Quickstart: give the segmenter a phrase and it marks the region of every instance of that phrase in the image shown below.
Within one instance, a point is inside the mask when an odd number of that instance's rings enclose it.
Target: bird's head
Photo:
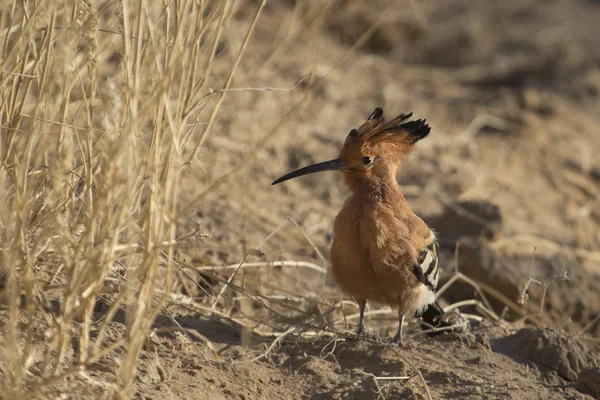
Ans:
[[[410,120],[412,113],[400,115],[389,121],[385,121],[382,108],[377,107],[363,124],[357,129],[352,129],[346,139],[338,158],[302,168],[284,175],[271,184],[276,184],[299,176],[322,171],[336,170],[344,172],[345,179],[350,189],[354,190],[360,186],[376,184],[383,180],[395,179],[396,172],[404,155],[414,149],[416,143],[429,134],[430,128],[424,119]]]

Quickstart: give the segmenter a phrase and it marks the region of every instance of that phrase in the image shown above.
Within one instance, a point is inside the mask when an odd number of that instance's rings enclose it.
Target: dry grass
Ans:
[[[234,10],[230,1],[183,2],[109,1],[47,1],[3,2],[0,11],[0,83],[1,99],[0,183],[4,194],[0,200],[2,302],[1,367],[3,397],[15,399],[70,392],[72,378],[92,381],[118,398],[130,397],[137,362],[157,314],[162,310],[173,282],[180,176],[205,141],[238,66],[264,3],[259,6],[242,47],[230,50],[233,60],[221,91],[210,97],[209,83],[215,85],[212,69],[224,27]],[[96,382],[85,373],[87,368],[108,356],[119,360],[112,382]],[[124,309],[127,333],[119,340],[110,339],[107,328]],[[107,308],[103,319],[95,321],[94,312],[99,307]]]

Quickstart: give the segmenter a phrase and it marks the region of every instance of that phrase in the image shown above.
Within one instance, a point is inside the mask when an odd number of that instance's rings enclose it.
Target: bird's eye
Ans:
[[[361,161],[363,165],[368,165],[372,163],[372,158],[368,156],[364,156],[366,157],[363,157]]]

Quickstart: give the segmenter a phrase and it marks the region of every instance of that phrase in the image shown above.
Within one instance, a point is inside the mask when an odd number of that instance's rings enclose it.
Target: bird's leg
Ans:
[[[405,318],[403,314],[399,315],[399,324],[398,329],[396,335],[392,338],[392,343],[397,345],[400,346],[402,345],[402,333],[404,318]]]
[[[356,334],[359,336],[363,335],[365,333],[364,316],[365,309],[366,305],[366,300],[360,300],[358,301],[360,317],[359,318],[359,322]]]

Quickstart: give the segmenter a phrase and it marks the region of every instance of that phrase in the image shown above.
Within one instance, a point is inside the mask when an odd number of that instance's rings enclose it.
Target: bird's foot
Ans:
[[[389,345],[393,346],[404,347],[402,342],[402,338],[399,334],[395,335],[389,343]]]

